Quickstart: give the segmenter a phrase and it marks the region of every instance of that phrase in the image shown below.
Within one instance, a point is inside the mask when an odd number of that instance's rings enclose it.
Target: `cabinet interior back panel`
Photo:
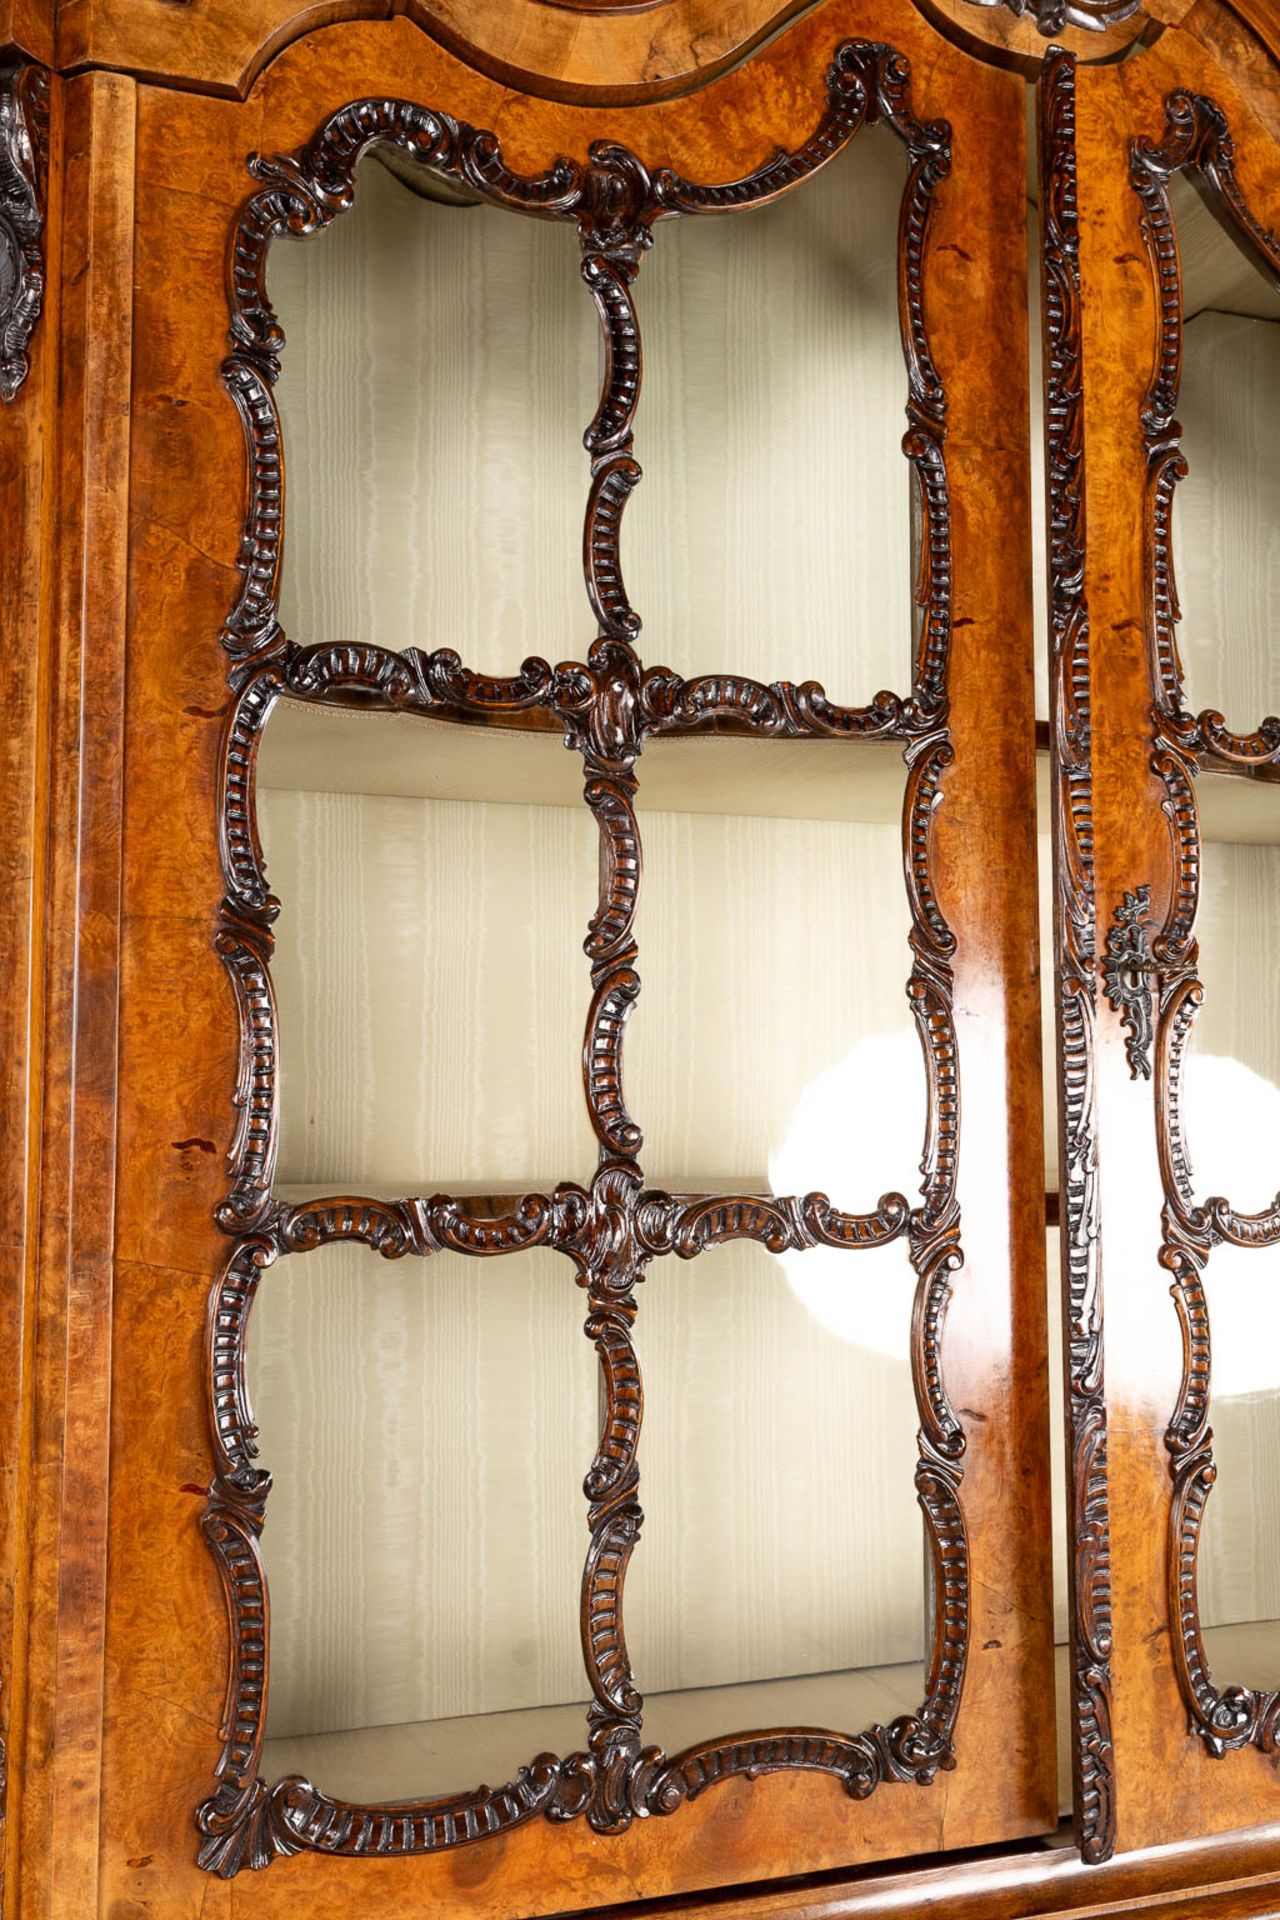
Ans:
[[[265,790],[259,804],[271,884],[282,901],[275,966],[283,1085],[281,1182],[432,1193],[455,1182],[488,1191],[589,1178],[595,1159],[581,1085],[580,1052],[591,987],[581,944],[595,899],[598,834],[586,809]],[[904,991],[910,963],[898,824],[643,812],[645,871],[639,920],[641,996],[628,1028],[625,1070],[629,1107],[646,1134],[645,1175],[663,1185],[743,1183],[785,1191],[826,1190],[839,1204],[873,1206],[883,1191],[915,1192],[924,1126],[924,1070]]]
[[[1280,649],[1277,645],[1277,598],[1280,591],[1280,451],[1274,426],[1280,406],[1280,295],[1271,295],[1272,318],[1202,310],[1185,327],[1182,392],[1179,407],[1189,471],[1175,493],[1175,557],[1182,616],[1177,635],[1187,679],[1187,704],[1196,712],[1210,706],[1223,712],[1232,728],[1249,731],[1266,715],[1280,713]]]
[[[639,1682],[650,1690],[724,1685],[742,1679],[919,1662],[924,1648],[924,1535],[913,1491],[917,1423],[908,1359],[913,1277],[904,1244],[861,1254],[821,1249],[775,1258],[756,1245],[727,1245],[686,1264],[670,1258],[653,1264],[643,1290],[635,1337],[645,1374],[646,1420],[640,1455],[647,1522],[628,1580],[628,1641]]]
[[[262,1458],[274,1481],[263,1539],[272,1610],[269,1733],[273,1738],[517,1708],[584,1697],[576,1604],[586,1530],[580,1484],[596,1438],[596,1363],[582,1327],[582,1298],[566,1259],[540,1250],[486,1263],[448,1254],[390,1262],[359,1246],[337,1244],[280,1262],[263,1279],[251,1325],[250,1384]]]
[[[263,1545],[272,1601],[271,1738],[519,1709],[583,1699],[586,1689],[578,1641],[578,1584],[588,1536],[581,1482],[596,1445],[596,1361],[582,1329],[586,1306],[569,1261],[545,1251],[481,1262],[448,1255],[388,1262],[362,1248],[336,1246],[283,1261],[265,1277],[254,1311],[250,1379],[262,1459],[274,1482]],[[923,1652],[924,1539],[912,1489],[916,1423],[907,1351],[913,1279],[902,1248],[870,1254],[813,1253],[782,1260],[737,1244],[690,1262],[657,1262],[641,1292],[637,1337],[648,1397],[639,1455],[646,1522],[628,1582],[633,1662],[645,1691],[710,1686],[919,1660]]]
[[[316,1182],[334,1192],[374,1184],[427,1194],[457,1182],[526,1189],[557,1178],[584,1178],[594,1165],[594,1145],[583,1101],[579,1060],[590,978],[580,946],[594,902],[598,834],[587,808],[539,808],[381,795],[263,791],[258,809],[272,885],[282,901],[274,975],[278,995],[282,1084],[281,1182]]]
[[[587,1545],[581,1483],[594,1443],[594,1406],[538,1398],[591,1360],[570,1263],[548,1256],[535,1286],[492,1261],[459,1276],[459,1262],[386,1264],[348,1250],[336,1318],[301,1286],[314,1255],[286,1262],[255,1308],[263,1344],[255,1394],[274,1491],[267,1568],[288,1594],[273,1640],[273,1735],[515,1708],[582,1697],[574,1593],[566,1590],[523,1563],[539,1538],[558,1556]],[[266,788],[259,798],[272,885],[282,898],[277,962],[285,1120],[281,1183],[429,1192],[455,1181],[486,1191],[590,1174],[578,1063],[590,981],[580,943],[594,896],[597,833],[586,809]],[[653,1397],[640,1450],[648,1520],[635,1567],[639,1679],[651,1691],[920,1659],[924,1549],[912,1487],[915,1415],[906,1356],[912,1281],[901,1247],[876,1254],[811,1253],[785,1265],[747,1246],[658,1267],[642,1291],[638,1343]],[[908,965],[899,824],[644,811],[645,902],[640,918],[642,995],[628,1033],[628,1097],[652,1144],[645,1166],[652,1181],[826,1189],[866,1205],[891,1186],[913,1193],[923,1132],[923,1068],[904,993]],[[406,1355],[431,1355],[458,1457],[446,1472],[421,1429],[424,1381]],[[496,1418],[518,1458],[516,1480],[496,1501],[483,1491],[500,1469],[485,1433]],[[499,1584],[519,1596],[519,1617],[492,1621],[494,1565],[504,1531],[518,1562]],[[480,1358],[509,1298],[515,1341],[505,1366]],[[414,1568],[428,1562],[449,1577],[415,1601]],[[508,1370],[532,1359],[542,1383],[535,1392]],[[857,1474],[816,1471],[821,1458],[859,1462]],[[781,1563],[791,1568],[783,1606],[775,1590]],[[342,1650],[329,1673],[320,1646]]]
[[[354,640],[429,650],[450,646],[479,671],[511,674],[531,652],[564,658],[588,645],[593,627],[581,583],[581,533],[588,469],[580,440],[598,393],[597,322],[579,275],[577,238],[569,226],[475,207],[444,207],[420,201],[374,160],[359,169],[356,207],[322,234],[272,247],[268,283],[288,340],[278,390],[287,480],[281,615],[286,632],[301,643]]]
[[[1280,845],[1208,843],[1204,849],[1199,935],[1205,995],[1185,1069],[1184,1124],[1198,1196],[1225,1194],[1243,1210],[1267,1207],[1280,1186],[1280,1009],[1274,984],[1280,976]],[[1280,1257],[1280,1250],[1217,1247],[1209,1259],[1205,1280],[1212,1345],[1211,1423],[1219,1472],[1207,1505],[1199,1559],[1201,1619],[1209,1626],[1280,1618]],[[1280,831],[1280,790],[1261,789],[1254,814]],[[1152,1302],[1163,1295],[1167,1275],[1151,1275]],[[1272,1675],[1230,1674],[1250,1684],[1273,1683]]]

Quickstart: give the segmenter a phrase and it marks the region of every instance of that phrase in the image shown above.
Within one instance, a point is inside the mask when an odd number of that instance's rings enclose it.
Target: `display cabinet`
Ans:
[[[1272,611],[1280,578],[1280,26],[1260,0],[996,6],[966,0],[328,5],[33,0],[0,8],[0,482],[6,505],[4,1332],[0,1645],[6,1917],[657,1914],[1267,1913],[1280,1863],[1280,1376],[1274,1356],[1280,745]]]

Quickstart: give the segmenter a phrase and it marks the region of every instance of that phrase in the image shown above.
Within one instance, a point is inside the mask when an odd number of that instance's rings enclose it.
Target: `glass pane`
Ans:
[[[647,1697],[645,1733],[671,1751],[705,1738],[755,1728],[809,1723],[851,1733],[919,1707],[923,1692],[926,1572],[923,1527],[913,1490],[917,1419],[908,1360],[914,1279],[903,1243],[865,1253],[817,1249],[776,1258],[754,1243],[738,1242],[710,1250],[691,1262],[655,1261],[641,1296],[635,1336],[645,1379],[646,1408],[639,1457],[645,1529],[627,1575],[627,1635],[637,1682]]]
[[[1280,1686],[1280,1249],[1246,1250],[1225,1246],[1214,1250],[1206,1274],[1212,1350],[1211,1424],[1218,1475],[1207,1502],[1198,1558],[1199,1606],[1214,1683],[1270,1690]]]
[[[1053,926],[1055,875],[1052,840],[1051,787],[1051,758],[1047,750],[1036,753],[1037,795],[1037,858],[1038,906],[1045,1167],[1045,1191],[1057,1197],[1060,1184],[1057,1082],[1055,987],[1055,952]]]
[[[903,877],[901,817],[905,772],[898,747],[875,743],[718,740],[663,742],[645,752],[638,806],[645,848],[645,879],[637,921],[643,992],[628,1035],[627,1077],[631,1110],[646,1132],[645,1167],[650,1183],[679,1191],[824,1192],[845,1211],[870,1211],[885,1191],[916,1195],[925,1124],[925,1078],[918,1036],[907,1003],[909,913]]]
[[[259,818],[272,888],[282,901],[274,963],[283,1083],[279,1184],[334,1192],[546,1190],[558,1180],[588,1176],[596,1158],[581,1086],[581,1046],[591,987],[582,941],[597,899],[598,833],[581,797],[581,762],[552,734],[503,733],[374,712],[353,712],[285,702],[269,720],[259,763]]]
[[[541,1750],[571,1751],[583,1744],[585,1682],[578,1632],[578,1601],[585,1537],[580,1481],[597,1439],[596,1362],[582,1331],[583,1306],[569,1261],[544,1251],[479,1261],[446,1254],[390,1262],[359,1246],[334,1244],[282,1262],[265,1274],[251,1318],[249,1380],[263,1464],[274,1475],[262,1541],[271,1603],[271,1661],[264,1776],[300,1772],[328,1793],[363,1801],[421,1797],[504,1781]]]
[[[911,473],[902,451],[907,386],[898,326],[896,225],[907,174],[906,150],[891,131],[869,127],[818,177],[769,207],[733,215],[663,221],[635,286],[646,363],[635,445],[646,477],[629,504],[623,534],[623,560],[630,599],[644,620],[643,653],[687,675],[730,670],[763,680],[817,678],[838,702],[866,703],[882,688],[905,692],[912,681]]]
[[[1026,91],[1027,171],[1027,206],[1030,434],[1029,441],[1032,562],[1031,579],[1034,644],[1035,715],[1038,722],[1048,723],[1050,708],[1049,649],[1045,639],[1049,631],[1046,500],[1042,291],[1042,236],[1039,201],[1041,191],[1037,91],[1030,81]]]
[[[1225,1194],[1237,1209],[1252,1211],[1270,1205],[1280,1186],[1280,1003],[1272,985],[1280,976],[1280,785],[1249,778],[1202,774],[1197,784],[1203,844],[1200,910],[1197,925],[1204,996],[1186,1063],[1185,1117],[1198,1197]]]
[[[1273,984],[1280,975],[1280,785],[1259,779],[1202,774],[1198,783],[1204,848],[1198,933],[1204,997],[1187,1061],[1184,1111],[1197,1199],[1222,1194],[1239,1211],[1270,1207],[1280,1186],[1280,1012]],[[1205,1275],[1211,1338],[1211,1423],[1219,1472],[1207,1504],[1197,1563],[1200,1612],[1214,1684],[1262,1688],[1280,1685],[1280,1292],[1280,1247],[1240,1249],[1225,1245],[1213,1249]]]
[[[1207,210],[1185,178],[1175,177],[1172,194],[1183,272],[1183,370],[1179,411],[1190,472],[1176,490],[1174,525],[1176,574],[1182,613],[1178,639],[1186,675],[1185,703],[1193,710],[1219,709],[1234,730],[1249,731],[1266,715],[1280,713],[1280,651],[1275,644],[1275,604],[1280,575],[1280,447],[1273,427],[1280,408],[1280,292],[1266,280]]]
[[[580,656],[595,631],[581,578],[582,521],[590,475],[580,439],[598,400],[598,322],[579,275],[579,246],[573,226],[478,206],[431,203],[414,195],[373,158],[360,166],[355,207],[317,236],[271,248],[269,285],[287,340],[278,387],[287,475],[281,615],[286,632],[301,644],[339,640],[457,650],[470,667],[497,674],[512,674],[526,655]]]

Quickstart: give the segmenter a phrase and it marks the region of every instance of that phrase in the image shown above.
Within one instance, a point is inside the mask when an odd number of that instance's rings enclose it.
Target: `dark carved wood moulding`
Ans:
[[[1060,1223],[1070,1468],[1073,1755],[1074,1800],[1081,1855],[1095,1864],[1114,1851],[1116,1808],[1111,1723],[1111,1581],[1095,1051],[1097,992],[1097,927],[1093,848],[1092,708],[1089,613],[1085,590],[1086,528],[1080,273],[1075,130],[1076,78],[1074,56],[1054,48],[1039,83],[1046,456],[1051,654],[1050,690],[1053,782],[1054,974],[1059,1057]]]
[[[1170,539],[1174,491],[1188,470],[1176,414],[1181,377],[1182,311],[1180,260],[1168,189],[1170,178],[1183,171],[1245,254],[1280,288],[1280,238],[1256,218],[1236,177],[1233,142],[1224,111],[1203,95],[1182,91],[1168,96],[1160,135],[1132,141],[1129,179],[1140,200],[1142,228],[1153,279],[1158,335],[1153,374],[1142,410],[1147,534],[1146,626],[1153,712],[1153,769],[1165,787],[1164,811],[1170,827],[1173,879],[1163,921],[1145,919],[1150,889],[1142,886],[1118,911],[1131,992],[1112,1001],[1130,1020],[1129,1054],[1133,1072],[1148,1071],[1141,1046],[1154,1026],[1155,1115],[1163,1192],[1161,1263],[1169,1272],[1183,1340],[1183,1380],[1166,1434],[1172,1478],[1168,1571],[1174,1659],[1191,1726],[1215,1756],[1250,1744],[1269,1754],[1280,1751],[1280,1693],[1218,1686],[1210,1672],[1199,1618],[1197,1558],[1205,1506],[1216,1475],[1210,1421],[1210,1319],[1204,1286],[1205,1267],[1216,1245],[1256,1248],[1280,1245],[1280,1199],[1261,1214],[1241,1214],[1222,1196],[1198,1202],[1184,1134],[1182,1072],[1195,1018],[1203,999],[1195,927],[1199,899],[1201,850],[1195,780],[1201,766],[1249,773],[1280,764],[1280,718],[1268,715],[1251,733],[1232,732],[1219,711],[1191,714],[1183,704],[1183,673],[1177,643],[1178,607]]]
[[[239,213],[230,252],[231,350],[223,375],[244,425],[250,474],[240,594],[223,631],[234,703],[225,735],[218,826],[226,890],[216,939],[239,1009],[240,1061],[229,1186],[216,1217],[234,1245],[208,1303],[207,1386],[216,1471],[202,1523],[224,1583],[231,1628],[231,1662],[217,1790],[199,1808],[200,1864],[225,1876],[304,1849],[339,1855],[428,1853],[498,1833],[537,1816],[620,1832],[637,1816],[671,1814],[724,1778],[791,1769],[823,1770],[860,1800],[883,1782],[930,1782],[952,1757],[969,1634],[968,1546],[960,1492],[965,1435],[943,1387],[943,1324],[953,1276],[962,1265],[956,1181],[960,1098],[951,988],[955,941],[933,888],[933,821],[953,752],[948,723],[952,537],[944,456],[946,400],[930,351],[923,302],[927,231],[936,188],[950,170],[949,127],[912,114],[907,60],[885,45],[848,41],[836,50],[816,131],[797,153],[778,153],[745,179],[709,186],[650,169],[618,145],[595,145],[585,165],[561,159],[538,177],[509,171],[494,135],[403,100],[361,100],[331,116],[301,153],[251,161],[259,187]],[[269,1784],[260,1777],[270,1609],[259,1541],[271,1479],[258,1465],[245,1375],[247,1320],[264,1271],[278,1259],[336,1241],[357,1241],[391,1258],[440,1250],[495,1257],[540,1245],[565,1254],[587,1296],[586,1330],[599,1355],[605,1409],[599,1446],[584,1483],[590,1525],[581,1600],[582,1645],[591,1690],[586,1751],[536,1758],[506,1785],[400,1807],[347,1805],[298,1777]],[[284,696],[474,723],[549,724],[583,757],[584,798],[598,822],[602,853],[599,903],[585,939],[591,989],[583,1052],[584,1093],[599,1152],[592,1182],[482,1202],[449,1195],[388,1201],[342,1196],[287,1205],[274,1192],[280,1078],[270,965],[275,915],[255,823],[254,768],[271,707]],[[575,222],[606,352],[600,403],[584,437],[590,464],[583,575],[599,633],[583,663],[528,659],[511,679],[473,674],[454,652],[287,639],[277,619],[283,460],[274,389],[284,337],[266,295],[266,255],[275,237],[312,235],[352,205],[359,158],[381,143],[503,209]],[[911,1346],[920,1428],[915,1484],[934,1558],[934,1630],[926,1697],[918,1713],[856,1735],[800,1727],[749,1733],[670,1755],[648,1745],[621,1619],[626,1568],[642,1523],[636,1452],[644,1395],[632,1335],[638,1283],[655,1255],[688,1257],[741,1237],[777,1252],[826,1245],[854,1251],[905,1238],[916,1277]],[[895,130],[910,160],[900,222],[900,308],[908,390],[905,450],[922,508],[920,614],[911,692],[840,707],[815,682],[761,684],[730,671],[689,680],[643,661],[619,562],[619,521],[640,474],[632,449],[642,350],[631,287],[659,220],[757,207],[810,177],[875,120]],[[623,1099],[622,1041],[639,988],[634,920],[643,857],[633,804],[645,739],[727,729],[755,736],[899,740],[908,769],[902,836],[913,955],[907,990],[921,1039],[929,1100],[920,1205],[890,1193],[867,1213],[842,1213],[824,1196],[667,1194],[644,1186],[641,1131]]]

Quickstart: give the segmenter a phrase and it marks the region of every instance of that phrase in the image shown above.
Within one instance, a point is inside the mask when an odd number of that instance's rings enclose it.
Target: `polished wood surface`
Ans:
[[[125,488],[129,457],[130,273],[133,231],[133,82],[103,75],[65,89],[64,217],[61,246],[59,552],[52,712],[46,960],[44,1122],[37,1341],[41,1358],[36,1408],[28,1722],[20,1758],[25,1774],[20,1839],[24,1904],[52,1913],[93,1910],[97,1883],[103,1701],[116,1135],[116,1062],[122,850],[120,837],[126,552]],[[104,489],[95,478],[106,471],[116,483]]]
[[[169,0],[61,0],[57,18],[59,62],[64,65],[104,64],[203,90],[244,95],[273,57],[292,42],[333,22],[380,19],[406,15],[438,42],[499,81],[566,100],[616,101],[666,98],[713,78],[806,8],[805,0],[661,0],[647,6],[601,9],[553,5],[546,0],[195,0],[176,15]]]
[[[1217,1840],[1162,1846],[1095,1866],[1086,1866],[1065,1839],[1008,1852],[877,1869],[852,1879],[837,1877],[780,1888],[755,1890],[736,1898],[636,1904],[615,1909],[619,1920],[773,1920],[886,1920],[906,1912],[955,1920],[1063,1920],[1075,1913],[1093,1920],[1139,1913],[1175,1920],[1267,1920],[1274,1914],[1280,1862],[1280,1829],[1269,1827],[1226,1835]]]
[[[52,671],[58,360],[59,272],[47,277],[42,329],[30,342],[30,369],[12,404],[0,409],[0,488],[7,534],[0,544],[0,606],[4,611],[4,643],[0,650],[0,790],[6,827],[0,839],[0,1056],[7,1062],[0,1108],[0,1350],[5,1356],[6,1390],[0,1403],[0,1829],[3,1835],[0,1875],[16,1887],[24,1768],[21,1764],[33,1487],[25,1466],[32,1452],[43,1052],[42,1048],[48,789],[47,715]],[[61,148],[54,155],[54,200],[45,229],[45,245],[55,262],[60,248]]]
[[[169,84],[243,97],[272,59],[293,41],[332,23],[406,16],[449,50],[498,81],[547,97],[602,104],[666,99],[695,88],[750,56],[753,49],[806,10],[806,0],[656,0],[619,7],[592,4],[594,0],[186,0],[179,11],[170,0],[8,0],[9,37],[31,56],[66,70],[105,65]],[[979,58],[1034,74],[1052,38],[1083,62],[1112,60],[1137,38],[1150,39],[1185,16],[1194,0],[1082,0],[1065,8],[1047,0],[1031,5],[1003,0],[920,0],[922,11],[946,34]],[[1280,49],[1280,15],[1275,0],[1237,0],[1234,19],[1274,52]]]
[[[8,47],[16,49],[27,58],[50,68],[56,64],[56,0],[3,0],[0,4],[0,49]]]

